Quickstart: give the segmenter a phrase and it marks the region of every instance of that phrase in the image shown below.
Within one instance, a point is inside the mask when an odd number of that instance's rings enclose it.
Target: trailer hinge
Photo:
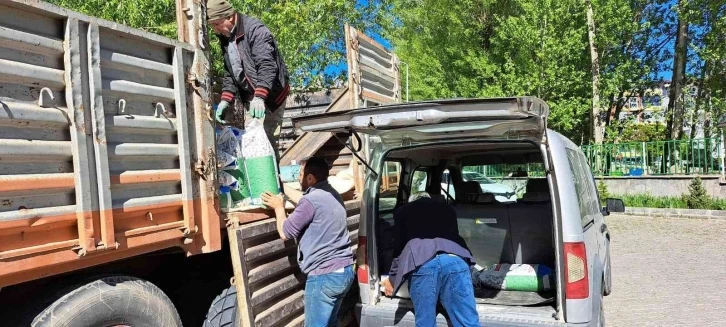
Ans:
[[[193,229],[187,228],[188,227],[183,227],[180,229],[182,232],[184,236],[192,236],[198,233],[198,226],[195,225]]]
[[[192,169],[202,180],[207,181],[207,177],[211,172],[211,164],[203,160],[199,160],[193,165]]]
[[[106,246],[103,242],[99,242],[96,248],[96,250],[114,250],[119,248],[120,244],[119,242],[114,242],[114,244],[110,246]]]
[[[194,168],[195,173],[197,173],[202,180],[206,181],[206,164],[202,161],[201,161],[197,163]]]
[[[115,250],[119,248],[121,243],[117,242],[113,242],[115,243],[111,246],[106,246],[103,242],[99,242],[94,249],[90,250],[90,251],[86,248],[80,245],[77,245],[70,249],[77,253],[78,257],[82,257],[86,256],[89,252],[92,252],[108,250]]]

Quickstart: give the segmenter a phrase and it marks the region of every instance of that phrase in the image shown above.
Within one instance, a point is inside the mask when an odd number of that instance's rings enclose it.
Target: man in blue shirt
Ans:
[[[473,257],[464,240],[459,234],[456,213],[452,207],[445,203],[431,199],[425,192],[418,198],[404,205],[394,213],[394,257],[388,279],[382,282],[387,296],[394,296],[406,278],[410,278],[409,291],[414,307],[416,326],[436,326],[436,306],[440,300],[454,326],[479,326],[479,322],[470,270],[470,266],[474,264]]]
[[[353,255],[347,225],[347,214],[341,195],[328,183],[329,167],[324,158],[314,157],[303,162],[300,172],[300,183],[304,194],[298,202],[297,207],[289,217],[286,214],[282,197],[266,193],[262,195],[264,204],[275,210],[278,232],[282,240],[295,239],[298,244],[298,263],[302,272],[308,276],[305,287],[305,326],[336,326],[338,318],[338,311],[346,294],[352,285],[354,280],[353,267]]]

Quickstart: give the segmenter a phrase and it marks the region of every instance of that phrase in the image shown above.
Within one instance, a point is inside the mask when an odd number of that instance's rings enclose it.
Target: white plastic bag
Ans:
[[[241,150],[241,156],[245,158],[254,158],[275,155],[275,151],[273,147],[270,143],[265,132],[263,122],[258,119],[252,119],[252,121],[248,123],[244,132],[241,136],[241,141],[242,145]]]
[[[228,154],[233,157],[237,158],[242,157],[242,139],[245,131],[235,128],[236,127],[225,126],[218,130],[217,131],[217,148],[218,152],[223,152]]]
[[[236,178],[230,174],[224,171],[220,170],[218,173],[218,179],[220,186],[224,186],[228,187],[233,190],[236,190],[238,187],[238,182]]]
[[[220,170],[233,170],[238,168],[237,165],[237,157],[234,156],[226,152],[219,150],[217,152],[217,162],[220,168]]]

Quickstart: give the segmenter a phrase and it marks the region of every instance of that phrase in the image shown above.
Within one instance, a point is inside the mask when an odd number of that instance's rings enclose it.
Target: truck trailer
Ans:
[[[178,41],[62,8],[39,0],[0,0],[0,326],[159,326],[204,325],[211,326],[300,326],[304,322],[303,301],[304,278],[295,259],[296,243],[280,239],[275,229],[274,214],[259,208],[245,208],[230,212],[220,212],[218,196],[215,127],[212,111],[213,93],[204,1],[177,0]],[[349,26],[345,26],[350,82],[321,113],[401,101],[397,58],[378,43]],[[364,140],[352,139],[346,133],[303,133],[281,154],[281,166],[313,154],[328,157],[334,173],[351,166],[357,186],[345,203],[353,247],[357,249],[362,169],[351,144],[365,151]],[[341,325],[355,324],[353,310],[357,297],[355,289],[341,312]],[[383,82],[366,84],[367,78]]]

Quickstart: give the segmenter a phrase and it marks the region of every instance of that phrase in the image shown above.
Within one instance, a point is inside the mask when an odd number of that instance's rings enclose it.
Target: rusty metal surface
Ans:
[[[346,24],[346,38],[349,84],[354,96],[351,103],[351,108],[357,108],[401,102],[400,71],[400,61],[396,55],[368,36],[354,28]]]
[[[208,77],[208,63],[200,65],[199,57],[205,57],[199,47],[74,12],[40,1],[18,0],[0,0],[0,286],[120,258],[112,252],[133,254],[177,245],[192,253],[219,250],[221,233],[214,203],[214,171],[209,169],[199,176],[198,162],[212,164],[214,139],[204,100],[189,82],[191,75],[200,81]],[[189,23],[201,28],[203,15],[188,16]],[[202,13],[199,2],[189,1],[194,13]],[[198,224],[209,229],[199,231]]]

